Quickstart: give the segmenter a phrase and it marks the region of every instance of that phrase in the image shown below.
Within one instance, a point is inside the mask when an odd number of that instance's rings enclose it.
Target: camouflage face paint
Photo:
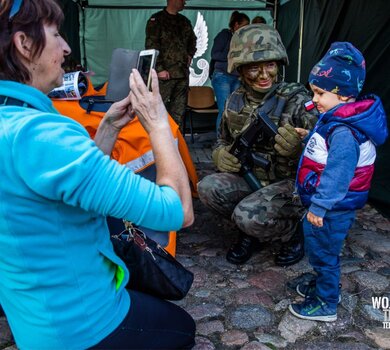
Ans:
[[[270,89],[277,78],[278,71],[278,67],[276,61],[270,61],[268,62],[258,62],[247,64],[241,67],[240,72],[242,77],[246,84],[256,91],[262,92],[266,92]]]

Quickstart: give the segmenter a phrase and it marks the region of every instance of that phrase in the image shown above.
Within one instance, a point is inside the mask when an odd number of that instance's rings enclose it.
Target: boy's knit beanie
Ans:
[[[363,56],[359,50],[354,47],[350,42],[333,42],[324,57],[314,66],[309,75],[309,83],[329,92],[343,96],[356,98],[361,91],[365,80],[365,61]]]

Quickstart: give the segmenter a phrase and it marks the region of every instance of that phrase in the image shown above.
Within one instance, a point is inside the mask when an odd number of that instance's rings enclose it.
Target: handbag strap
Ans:
[[[21,100],[17,99],[7,96],[1,95],[0,98],[0,106],[5,106],[9,105],[25,107],[33,108],[32,106],[25,102]]]

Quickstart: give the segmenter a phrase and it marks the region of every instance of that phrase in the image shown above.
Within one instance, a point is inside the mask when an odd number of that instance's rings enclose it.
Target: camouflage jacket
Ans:
[[[156,65],[156,71],[159,72],[165,70],[169,71],[171,78],[183,78],[188,76],[189,72],[189,61],[196,52],[196,38],[190,21],[184,16],[180,14],[171,15],[165,9],[152,15],[147,23],[146,32],[145,49],[155,49],[159,50],[159,54]]]
[[[276,125],[281,126],[287,123],[293,126],[308,129],[312,129],[317,121],[317,114],[315,109],[307,111],[304,104],[312,99],[303,85],[296,83],[287,83],[283,82],[278,84],[260,100],[253,97],[243,85],[231,95],[227,101],[221,125],[220,135],[217,141],[217,148],[232,145],[236,137],[242,133],[256,117],[256,110],[272,97],[276,95],[275,104],[267,115],[274,121]],[[255,174],[265,185],[282,179],[295,177],[297,167],[299,158],[291,159],[278,155],[274,148],[274,139],[264,139],[261,135],[253,148],[253,152],[267,159],[271,162],[271,168],[268,172],[256,167],[253,169]],[[276,116],[275,112],[279,99],[284,103],[281,115]]]

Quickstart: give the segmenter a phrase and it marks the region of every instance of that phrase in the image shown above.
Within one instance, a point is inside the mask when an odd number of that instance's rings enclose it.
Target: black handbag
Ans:
[[[146,293],[163,299],[174,300],[180,300],[186,296],[193,282],[194,277],[192,272],[188,270],[161,246],[153,240],[145,235],[142,231],[134,226],[130,222],[125,222],[126,229],[118,235],[111,236],[111,240],[116,253],[125,263],[130,272],[130,280],[126,287],[130,289]]]

